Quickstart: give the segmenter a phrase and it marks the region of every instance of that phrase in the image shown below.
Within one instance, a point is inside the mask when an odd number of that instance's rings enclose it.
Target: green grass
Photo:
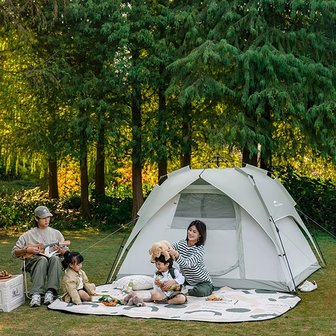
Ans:
[[[18,192],[33,188],[37,186],[37,184],[33,182],[21,180],[16,180],[12,181],[0,181],[0,194],[6,195],[10,195],[15,193]]]
[[[273,336],[278,335],[285,336],[327,336],[336,335],[336,240],[325,234],[318,234],[318,242],[329,266],[313,274],[310,279],[317,281],[318,289],[310,293],[300,293],[301,301],[296,307],[280,317],[266,321],[239,323],[214,323],[132,318],[117,316],[76,315],[49,310],[45,306],[33,309],[29,307],[29,301],[27,298],[25,304],[8,313],[0,312],[0,335],[57,335],[116,335],[120,336],[137,335],[155,336],[160,335],[209,336],[218,335],[243,336],[258,335]],[[119,233],[110,236],[106,233],[88,232],[65,232],[65,238],[71,240],[71,250],[84,252],[84,268],[92,282],[99,284],[105,283],[113,261],[123,237]],[[4,232],[0,233],[0,269],[5,269],[13,274],[18,274],[20,261],[12,258],[10,252],[17,238]]]

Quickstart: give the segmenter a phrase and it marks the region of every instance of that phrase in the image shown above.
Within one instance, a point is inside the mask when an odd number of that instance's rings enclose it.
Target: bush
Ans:
[[[336,216],[334,208],[336,203],[336,192],[335,194],[336,187],[331,180],[322,180],[324,179],[308,176],[300,175],[290,168],[278,170],[277,175],[285,187],[291,195],[297,204],[297,208],[310,218],[313,219],[308,223],[313,224],[313,221],[317,222],[318,226],[315,225],[314,229],[316,229],[320,226],[336,235]]]
[[[132,199],[128,197],[122,198],[116,198],[108,196],[103,197],[97,197],[91,200],[90,204],[92,208],[92,212],[94,215],[94,221],[98,223],[100,229],[109,229],[119,224],[124,224],[128,223],[131,219]]]
[[[17,192],[10,196],[4,197],[0,200],[0,228],[9,229],[7,228],[12,227],[19,230],[23,229],[25,230],[29,228],[34,226],[34,210],[37,206],[42,204],[47,206],[53,214],[57,206],[57,204],[53,201],[48,200],[46,193],[42,191],[38,188],[34,188],[26,191]]]
[[[122,224],[126,224],[130,221],[132,202],[132,198],[115,198],[111,197],[95,198],[90,198],[90,209],[92,217],[90,220],[84,219],[79,211],[80,203],[80,196],[73,194],[67,198],[56,200],[49,200],[47,193],[39,188],[35,188],[23,191],[20,191],[10,195],[5,195],[0,200],[0,228],[5,229],[13,229],[19,231],[24,231],[34,226],[34,209],[40,205],[46,205],[54,216],[51,223],[52,227],[62,230],[75,230],[91,228],[97,228],[102,230],[111,229]]]
[[[42,204],[47,206],[54,215],[52,222],[52,226],[59,229],[74,230],[93,228],[104,230],[109,230],[119,225],[126,224],[131,221],[132,198],[127,195],[123,195],[99,197],[93,194],[90,200],[90,209],[92,217],[89,221],[82,217],[79,210],[80,204],[80,198],[77,194],[73,194],[65,198],[58,200],[49,200],[47,193],[39,188],[34,188],[23,191],[19,191],[11,195],[5,195],[0,200],[0,228],[6,229],[11,228],[19,230],[26,230],[34,225],[33,212],[37,206]],[[299,209],[305,214],[311,218],[324,228],[332,233],[336,234],[336,215],[334,209],[336,202],[335,186],[331,180],[324,180],[310,176],[300,175],[291,168],[283,168],[277,170],[276,174],[297,203]]]

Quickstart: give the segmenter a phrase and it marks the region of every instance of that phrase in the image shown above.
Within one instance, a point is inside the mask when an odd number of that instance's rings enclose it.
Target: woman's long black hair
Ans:
[[[199,239],[195,245],[198,246],[204,245],[205,242],[207,237],[207,233],[206,224],[203,222],[199,220],[193,220],[189,225],[187,229],[187,231],[189,230],[191,226],[195,226],[198,231],[200,235]],[[188,241],[188,234],[186,240]]]

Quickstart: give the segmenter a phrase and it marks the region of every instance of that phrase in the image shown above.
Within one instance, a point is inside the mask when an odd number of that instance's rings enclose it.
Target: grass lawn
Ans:
[[[18,192],[29,189],[34,188],[38,185],[37,184],[33,182],[21,180],[16,180],[14,181],[0,181],[0,194],[7,195],[14,194],[12,193]]]
[[[273,336],[278,335],[285,336],[327,336],[336,335],[336,240],[326,234],[318,234],[318,241],[328,265],[311,276],[310,280],[315,280],[318,285],[318,289],[310,293],[299,293],[302,300],[295,308],[280,317],[266,321],[239,323],[220,323],[174,321],[154,319],[142,319],[117,316],[76,315],[49,310],[44,306],[37,308],[30,308],[28,298],[25,304],[8,313],[0,312],[0,335],[45,335],[95,335],[116,335],[120,336],[133,335],[165,335],[204,336],[222,335],[239,336],[262,335]],[[120,233],[108,236],[108,233],[86,232],[64,232],[65,238],[71,240],[71,250],[82,252],[85,259],[83,268],[88,275],[90,280],[98,285],[105,283],[113,261],[123,237]],[[20,261],[11,257],[10,252],[15,242],[17,237],[5,232],[0,232],[0,270],[4,269],[13,274],[20,274]]]

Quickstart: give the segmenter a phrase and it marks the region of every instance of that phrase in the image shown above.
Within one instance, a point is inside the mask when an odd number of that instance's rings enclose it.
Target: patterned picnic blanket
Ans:
[[[95,297],[92,302],[87,302],[80,305],[76,305],[64,302],[58,299],[48,306],[49,309],[80,314],[109,315],[114,316],[120,315],[138,318],[150,318],[180,320],[188,320],[214,322],[231,322],[258,321],[270,319],[280,316],[296,306],[300,300],[298,296],[286,293],[260,290],[238,290],[224,287],[212,293],[218,301],[212,301],[205,298],[188,297],[188,302],[181,305],[157,304],[150,302],[146,302],[146,306],[142,307],[122,305],[110,306],[106,306],[99,301],[99,297]],[[98,286],[96,292],[102,295],[109,295],[121,299],[125,296],[118,288],[116,290],[111,284],[107,285]],[[150,291],[138,291],[137,294],[144,298],[150,296]]]

